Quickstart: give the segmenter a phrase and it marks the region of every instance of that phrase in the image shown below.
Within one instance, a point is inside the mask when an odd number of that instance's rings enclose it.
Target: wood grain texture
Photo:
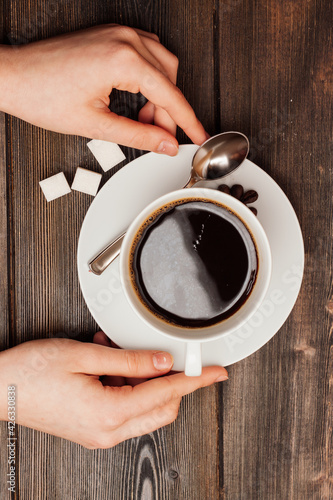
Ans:
[[[77,192],[50,203],[46,204],[38,184],[39,180],[63,170],[70,184],[77,165],[100,171],[87,149],[85,139],[61,136],[44,131],[13,118],[11,122],[12,172],[13,235],[15,247],[15,325],[17,342],[56,335],[60,332],[73,338],[82,338],[81,333],[90,334],[97,330],[80,295],[76,272],[76,248],[80,226],[91,199]],[[197,393],[185,399],[178,422],[160,431],[122,444],[111,450],[91,452],[71,443],[24,428],[20,429],[19,443],[20,453],[19,498],[26,499],[62,498],[79,499],[179,498],[192,499],[198,494],[203,498],[217,498],[219,488],[215,387]],[[115,21],[155,32],[170,49],[177,53],[181,60],[180,83],[187,96],[206,123],[214,117],[213,58],[213,15],[207,16],[203,24],[201,18],[204,8],[196,2],[191,5],[185,2],[171,2],[164,5],[139,2],[113,2],[100,5],[82,2],[74,8],[65,2],[51,4],[35,2],[27,4],[10,2],[11,40],[16,43],[22,43],[96,24]],[[112,109],[131,117],[136,115],[140,102],[139,98],[117,93],[112,101]],[[193,55],[200,51],[204,43],[206,47],[205,75],[199,64],[194,65]],[[124,148],[129,160],[138,154]],[[208,89],[209,98],[202,98],[202,88]],[[41,20],[39,12],[48,12]],[[111,174],[103,176],[104,183]],[[30,28],[24,23],[30,19]]]
[[[230,381],[221,388],[222,413],[221,418],[223,453],[220,464],[223,468],[225,498],[258,499],[332,499],[332,436],[331,351],[332,317],[325,307],[332,295],[332,134],[332,50],[330,20],[333,7],[327,2],[296,2],[280,4],[273,2],[255,2],[251,13],[247,2],[237,2],[237,8],[224,13],[221,19],[220,49],[223,55],[220,86],[224,85],[221,100],[221,117],[231,126],[236,112],[235,122],[251,136],[252,158],[278,182],[291,201],[299,218],[305,239],[306,266],[301,294],[290,317],[278,334],[258,352],[230,368]],[[234,79],[231,71],[223,73],[223,67],[231,68],[235,59],[247,74]],[[232,44],[225,47],[226,36],[234,22]],[[235,85],[241,105],[230,103],[228,96],[234,95]],[[246,122],[241,121],[244,108]]]
[[[0,309],[0,329],[1,333],[0,344],[0,349],[3,349],[10,344],[9,334],[8,297],[8,254],[9,248],[7,247],[8,225],[7,216],[8,218],[7,207],[7,178],[6,145],[6,118],[4,113],[0,113],[0,243],[1,247],[0,262],[0,294],[1,298]]]
[[[166,464],[169,489],[166,497],[162,492],[151,498],[189,499],[196,498],[214,499],[219,497],[220,481],[218,471],[218,440],[216,387],[214,386],[184,398],[179,417],[163,439],[166,458]],[[195,110],[206,129],[211,133],[216,130],[215,113],[214,60],[214,20],[215,2],[209,1],[204,3],[183,1],[172,1],[161,5],[158,19],[159,25],[157,33],[163,42],[179,59],[178,85]],[[178,138],[181,143],[189,142],[185,134],[179,131]],[[170,449],[170,439],[174,443]],[[172,480],[173,475],[178,477]]]
[[[210,134],[235,128],[251,138],[251,158],[278,182],[295,207],[305,237],[306,270],[300,296],[292,313],[279,333],[257,353],[229,368],[230,380],[222,385],[201,390],[183,399],[177,421],[158,431],[123,443],[110,450],[90,451],[67,441],[25,428],[19,428],[18,500],[97,500],[160,499],[295,500],[332,498],[332,284],[332,141],[332,83],[331,3],[295,0],[282,3],[242,0],[209,1],[161,0],[154,2],[123,0],[101,2],[53,0],[4,0],[4,17],[0,21],[0,35],[6,43],[19,44],[107,22],[115,22],[155,32],[180,61],[178,83]],[[86,147],[86,139],[47,132],[16,119],[0,116],[0,237],[3,247],[11,250],[0,255],[1,332],[0,341],[2,347],[36,338],[64,336],[87,341],[97,329],[80,294],[76,270],[76,249],[80,227],[92,198],[76,191],[47,205],[38,184],[39,180],[63,170],[70,184],[78,165],[97,171],[101,170]],[[135,117],[142,102],[141,96],[113,93],[111,109],[126,116]],[[0,486],[4,492],[6,465],[3,450],[6,438],[6,425],[0,426]],[[124,147],[128,161],[142,153]],[[189,142],[184,134],[178,130],[179,142]],[[103,184],[114,173],[115,169],[103,176]]]
[[[0,250],[0,345],[0,351],[11,345],[9,322],[9,314],[8,293],[9,289],[8,266],[8,242],[7,237],[8,233],[7,190],[7,156],[6,152],[7,148],[6,135],[6,118],[5,114],[0,112]],[[7,461],[8,457],[7,448],[8,439],[7,422],[0,422],[0,492],[3,492],[3,497],[8,499],[7,490],[7,474],[8,470]],[[0,40],[2,44],[4,38],[3,34],[5,30],[5,23],[4,12],[1,12],[0,19]],[[0,385],[0,397],[2,402],[7,400],[7,387]]]
[[[0,112],[0,246],[1,250],[0,257],[0,295],[1,299],[0,306],[0,350],[4,349],[10,342],[9,338],[8,295],[8,249],[7,245],[8,225],[7,216],[8,218],[7,205],[7,152],[6,129],[6,115]],[[2,41],[5,23],[4,16],[1,14],[0,23],[0,41]]]
[[[38,184],[40,180],[63,170],[71,185],[77,165],[100,171],[86,147],[87,140],[75,137],[68,137],[46,132],[13,118],[11,129],[13,191],[12,195],[13,217],[13,235],[15,246],[15,283],[16,339],[17,343],[35,338],[58,336],[81,338],[96,331],[97,327],[84,304],[79,288],[76,270],[76,248],[80,227],[91,200],[88,196],[75,192],[50,204],[46,203]],[[72,498],[91,498],[96,484],[93,473],[95,466],[91,466],[91,453],[75,445],[30,429],[20,428],[18,447],[20,451],[18,482],[19,499]],[[54,2],[50,4],[10,2],[11,32],[15,42],[24,43],[90,25],[91,11],[83,15],[82,21],[78,20],[73,6]],[[103,467],[109,467],[110,461],[103,461]],[[40,19],[40,12],[49,12]],[[83,19],[88,21],[84,26]]]
[[[4,114],[0,112],[0,246],[1,250],[0,257],[0,351],[11,345],[9,322],[9,311],[8,296],[9,288],[8,265],[8,253],[9,249],[7,245],[7,189],[6,139],[6,118]],[[7,439],[8,435],[6,422],[0,422],[0,491],[7,492],[7,459],[8,455],[7,450]],[[2,402],[7,400],[7,386],[0,385],[0,397]]]

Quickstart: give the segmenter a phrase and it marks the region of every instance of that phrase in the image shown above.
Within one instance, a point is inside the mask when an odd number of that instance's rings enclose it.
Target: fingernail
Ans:
[[[206,140],[208,140],[211,136],[206,132],[205,131],[206,136]]]
[[[157,352],[153,354],[153,363],[154,367],[158,370],[164,370],[169,369],[172,367],[173,363],[173,358],[170,353],[164,352]]]
[[[219,382],[224,381],[228,379],[228,375],[226,374],[222,374],[224,375],[220,375],[215,381],[215,382]]]
[[[157,150],[158,153],[164,154],[172,156],[176,156],[178,152],[178,146],[173,143],[174,142],[168,141],[162,141],[159,146]]]

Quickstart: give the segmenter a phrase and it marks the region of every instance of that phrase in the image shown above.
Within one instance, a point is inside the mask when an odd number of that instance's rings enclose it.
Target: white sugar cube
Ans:
[[[102,176],[102,174],[78,167],[71,187],[73,191],[74,190],[82,192],[90,195],[95,196],[97,192]]]
[[[95,139],[86,144],[93,154],[100,165],[105,172],[109,170],[118,164],[122,161],[126,159],[125,155],[117,144],[111,142],[99,140],[95,140]]]
[[[39,184],[48,203],[49,202],[58,198],[71,192],[70,186],[69,185],[63,172],[54,175],[39,182]]]

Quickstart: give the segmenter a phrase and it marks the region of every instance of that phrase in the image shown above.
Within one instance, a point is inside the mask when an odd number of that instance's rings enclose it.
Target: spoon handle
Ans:
[[[101,275],[103,272],[116,258],[119,255],[122,242],[126,233],[125,232],[111,243],[104,248],[95,258],[88,263],[89,269],[92,272],[96,275]]]
[[[126,232],[125,232],[115,240],[109,244],[93,259],[88,263],[89,269],[92,272],[96,275],[101,275],[104,271],[116,258],[120,254],[120,250],[122,242]],[[188,181],[183,188],[189,188],[193,186],[198,180],[191,175],[190,179]]]

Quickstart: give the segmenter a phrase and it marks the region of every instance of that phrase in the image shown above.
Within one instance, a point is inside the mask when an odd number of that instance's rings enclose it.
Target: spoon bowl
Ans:
[[[185,187],[191,187],[200,180],[211,180],[218,179],[227,175],[239,167],[247,157],[249,150],[249,142],[246,136],[239,132],[232,131],[219,134],[211,137],[202,144],[196,152],[192,161],[191,177]]]

